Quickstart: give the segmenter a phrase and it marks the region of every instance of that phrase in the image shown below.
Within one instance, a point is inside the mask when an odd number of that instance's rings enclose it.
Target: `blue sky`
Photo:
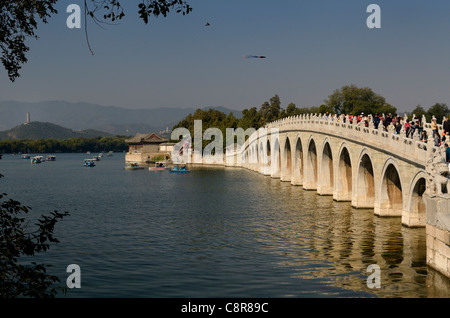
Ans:
[[[310,0],[190,0],[193,12],[186,16],[171,14],[166,18],[151,19],[147,26],[137,16],[137,1],[126,1],[125,8],[126,18],[118,25],[101,28],[89,21],[89,37],[95,56],[91,55],[85,41],[84,29],[67,29],[66,24],[66,7],[76,0],[61,0],[58,5],[59,14],[51,18],[48,24],[39,25],[37,33],[40,37],[37,41],[30,39],[29,61],[22,69],[20,78],[13,83],[9,82],[6,71],[0,69],[0,100],[15,100],[31,102],[61,100],[134,108],[223,106],[239,110],[260,105],[275,94],[280,95],[283,108],[293,101],[297,106],[318,106],[336,89],[349,84],[370,87],[401,111],[409,111],[419,104],[427,108],[437,102],[450,104],[450,0],[418,1]],[[366,8],[373,2],[381,7],[381,29],[368,29]],[[244,60],[244,55],[265,55],[268,59]],[[212,25],[205,27],[206,21]]]

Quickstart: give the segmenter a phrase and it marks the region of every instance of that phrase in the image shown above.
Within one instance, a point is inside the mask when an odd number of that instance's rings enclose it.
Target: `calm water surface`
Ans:
[[[67,278],[66,267],[70,264],[78,264],[81,268],[81,289],[69,290],[68,297],[450,297],[450,284],[448,280],[426,266],[426,254],[425,229],[411,229],[402,226],[400,218],[380,218],[373,215],[373,210],[355,210],[348,203],[334,202],[331,197],[318,196],[315,191],[307,191],[244,169],[226,168],[206,168],[182,175],[146,170],[132,171],[124,170],[124,154],[118,153],[111,157],[105,157],[92,168],[82,167],[83,159],[90,157],[85,154],[56,154],[57,161],[34,165],[18,156],[4,155],[0,163],[0,171],[5,177],[0,180],[0,191],[32,208],[32,215],[38,215],[55,210],[68,211],[71,215],[57,224],[56,233],[61,242],[39,257],[39,261],[52,265],[50,273],[58,276],[64,284]],[[377,264],[381,269],[381,289],[367,288],[367,266]]]

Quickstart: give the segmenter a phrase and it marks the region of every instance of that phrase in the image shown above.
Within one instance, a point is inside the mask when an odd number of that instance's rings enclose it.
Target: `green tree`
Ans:
[[[184,128],[188,129],[193,139],[194,135],[194,120],[202,120],[202,137],[207,128],[217,128],[221,130],[223,137],[227,136],[226,135],[226,128],[233,128],[237,127],[239,122],[233,114],[226,115],[226,114],[217,110],[211,109],[205,110],[197,109],[194,114],[190,114],[173,127],[173,130],[177,128]],[[202,140],[202,149],[211,142],[215,140]],[[225,147],[226,140],[223,138],[223,146]],[[194,147],[195,145],[195,141],[194,139]]]
[[[267,102],[267,101],[263,103],[260,109],[260,114],[264,125],[265,124],[274,121],[280,118],[281,112],[281,103],[280,98],[277,94],[270,98],[269,102]]]
[[[333,114],[334,112],[334,108],[328,105],[326,105],[322,104],[324,105],[319,106],[318,112],[321,114],[327,114],[325,113]]]
[[[419,118],[422,118],[423,115],[427,115],[427,112],[420,104],[416,106],[412,112],[411,116],[412,115],[414,115]]]
[[[36,33],[38,22],[47,23],[49,18],[53,15],[58,13],[55,7],[58,0],[38,0],[28,1],[2,0],[0,3],[0,47],[2,52],[1,61],[8,74],[10,80],[13,81],[20,76],[19,71],[24,63],[28,61],[26,55],[30,48],[26,43],[27,38],[38,38]],[[190,13],[192,9],[186,0],[142,0],[137,4],[139,17],[147,24],[150,17],[166,16],[172,10],[184,15]],[[115,0],[84,0],[85,12],[85,20],[88,16],[97,23],[106,23],[115,22],[121,20],[125,15],[123,8],[119,1]]]
[[[434,115],[436,118],[438,123],[441,124],[444,116],[448,116],[450,113],[450,111],[447,105],[443,103],[436,103],[428,109],[427,114],[427,121],[431,120],[431,117]]]
[[[294,103],[290,103],[287,107],[285,113],[286,116],[293,116],[297,115],[297,108],[295,104]]]
[[[325,101],[325,105],[333,109],[336,114],[358,114],[362,112],[367,114],[386,113],[396,114],[396,108],[386,102],[385,98],[373,92],[371,88],[365,87],[360,88],[355,85],[348,85],[334,91]]]
[[[244,129],[245,130],[249,128],[254,128],[256,129],[260,128],[261,124],[261,116],[256,107],[253,107],[249,109],[244,109],[242,112],[242,116],[238,123],[238,127],[240,127]]]

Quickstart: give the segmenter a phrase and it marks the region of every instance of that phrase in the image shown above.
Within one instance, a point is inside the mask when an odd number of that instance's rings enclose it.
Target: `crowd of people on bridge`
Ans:
[[[415,116],[411,119],[396,115],[397,116],[393,116],[390,113],[386,115],[382,114],[376,114],[375,116],[369,115],[365,115],[362,111],[360,115],[346,114],[342,116],[327,113],[323,115],[324,119],[340,121],[342,117],[344,123],[348,122],[349,124],[363,125],[368,128],[372,122],[374,128],[377,129],[381,126],[385,132],[391,131],[398,135],[404,133],[406,137],[412,139],[415,134],[417,135],[419,140],[426,143],[429,137],[427,133],[424,129],[424,123],[422,122],[422,118]],[[443,122],[442,127],[442,132],[439,131],[436,118],[433,118],[431,124],[432,136],[435,146],[441,146],[446,140],[450,140],[450,116],[447,116]]]

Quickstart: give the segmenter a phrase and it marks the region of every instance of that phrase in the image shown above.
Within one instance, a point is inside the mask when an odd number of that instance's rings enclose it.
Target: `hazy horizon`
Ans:
[[[373,89],[401,112],[412,111],[419,103],[426,109],[436,103],[450,103],[450,91],[446,83],[449,71],[450,43],[446,39],[450,26],[450,2],[442,0],[427,1],[371,1],[349,0],[337,2],[330,0],[308,1],[229,0],[189,1],[194,10],[186,16],[171,14],[166,18],[151,19],[147,26],[137,16],[137,3],[124,3],[126,18],[117,26],[105,25],[103,29],[88,20],[89,39],[95,55],[91,55],[86,44],[83,21],[81,29],[68,29],[66,7],[74,0],[60,0],[57,5],[59,13],[51,18],[48,24],[39,24],[37,30],[38,40],[28,39],[28,61],[21,70],[21,77],[11,84],[4,69],[0,70],[0,101],[15,100],[24,102],[67,101],[134,109],[223,107],[240,111],[246,108],[259,107],[277,93],[280,97],[284,109],[291,101],[299,107],[319,106],[335,90],[350,84]],[[368,4],[377,3],[381,8],[381,29],[369,29],[366,24]],[[267,59],[243,59],[247,55],[265,55]]]

